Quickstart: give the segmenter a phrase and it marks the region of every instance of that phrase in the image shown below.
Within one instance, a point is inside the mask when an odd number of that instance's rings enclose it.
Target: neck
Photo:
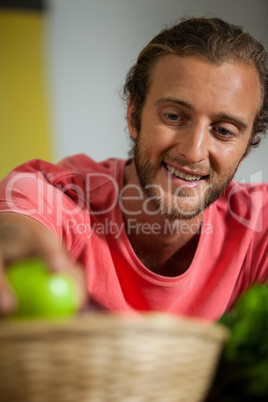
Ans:
[[[201,214],[192,219],[184,220],[172,219],[163,214],[156,213],[148,200],[140,188],[139,182],[136,176],[133,163],[125,167],[125,187],[123,199],[123,216],[127,233],[133,249],[143,264],[152,271],[165,276],[176,276],[186,271],[193,259],[199,238],[199,232],[202,224],[203,214]]]

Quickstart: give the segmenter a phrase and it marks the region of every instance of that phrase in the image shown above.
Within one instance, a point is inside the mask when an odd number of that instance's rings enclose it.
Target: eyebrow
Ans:
[[[246,131],[248,127],[248,124],[243,120],[238,117],[232,115],[221,113],[223,114],[217,114],[212,117],[216,119],[226,120],[239,126],[243,130],[241,131]],[[169,102],[177,104],[186,108],[192,111],[196,109],[190,104],[182,99],[170,97],[163,97],[156,101],[156,105],[158,105],[165,102]]]
[[[156,105],[158,105],[165,102],[169,102],[177,104],[185,107],[189,109],[190,110],[194,110],[194,107],[190,104],[181,99],[177,98],[169,97],[163,97],[165,98],[160,98],[160,99],[156,101]]]
[[[219,114],[214,116],[214,118],[218,119],[227,120],[236,125],[240,126],[242,132],[246,131],[248,127],[248,124],[244,121],[241,119],[237,117],[232,115],[223,114]]]

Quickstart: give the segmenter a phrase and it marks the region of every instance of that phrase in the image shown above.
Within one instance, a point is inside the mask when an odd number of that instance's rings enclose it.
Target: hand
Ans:
[[[72,261],[64,247],[60,247],[49,229],[37,221],[29,217],[14,213],[1,213],[0,216],[0,315],[8,315],[15,311],[17,306],[16,298],[7,280],[5,272],[9,264],[17,260],[34,257],[42,259],[45,263],[48,269],[53,272],[64,272],[69,274],[73,279],[77,287],[78,303],[80,309],[85,306],[88,300],[88,294],[84,269],[78,264]]]

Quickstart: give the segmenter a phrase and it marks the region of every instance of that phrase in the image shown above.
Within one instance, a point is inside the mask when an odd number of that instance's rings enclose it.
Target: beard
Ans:
[[[134,149],[134,161],[138,178],[143,192],[149,199],[150,208],[146,212],[152,215],[161,214],[172,220],[178,219],[181,220],[188,220],[197,216],[218,199],[227,189],[235,174],[240,163],[238,163],[235,169],[227,171],[224,177],[217,177],[212,168],[208,172],[203,170],[200,164],[187,164],[179,158],[170,158],[167,153],[163,153],[156,163],[152,163],[150,159],[151,155],[149,150],[144,147],[140,133],[136,141]],[[184,189],[183,186],[173,185],[171,173],[167,175],[167,189],[156,184],[156,178],[161,169],[165,169],[163,161],[175,162],[177,166],[186,167],[191,170],[203,171],[206,176],[203,180],[203,184],[196,187]]]

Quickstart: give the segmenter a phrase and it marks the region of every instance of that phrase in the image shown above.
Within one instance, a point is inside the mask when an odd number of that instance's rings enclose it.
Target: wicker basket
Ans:
[[[195,402],[203,400],[211,383],[221,349],[228,336],[227,329],[215,324],[211,325],[202,321],[155,314],[129,318],[105,314],[83,314],[64,322],[0,322],[0,402],[104,402],[109,401],[122,402]]]

